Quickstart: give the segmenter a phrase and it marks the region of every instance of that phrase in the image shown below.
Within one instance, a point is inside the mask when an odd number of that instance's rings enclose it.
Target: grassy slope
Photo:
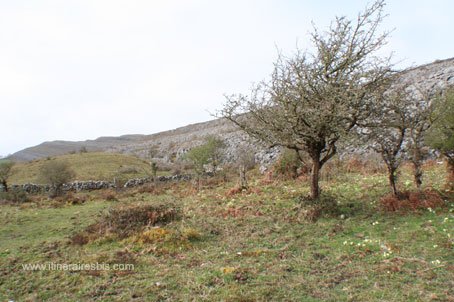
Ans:
[[[96,219],[96,214],[109,206],[109,202],[94,200],[81,205],[58,208],[42,208],[32,205],[25,207],[1,206],[0,211],[0,272],[0,300],[101,301],[122,301],[134,299],[138,301],[392,301],[449,301],[453,296],[453,235],[454,223],[453,208],[432,212],[427,210],[407,215],[385,214],[376,209],[377,201],[387,190],[385,177],[381,175],[362,175],[353,172],[322,183],[325,192],[336,196],[347,219],[323,218],[314,223],[307,223],[301,218],[304,211],[296,201],[298,196],[309,192],[306,184],[299,181],[289,181],[264,184],[258,179],[252,182],[258,192],[227,197],[225,193],[234,183],[228,183],[213,189],[205,189],[195,194],[182,184],[169,189],[160,196],[154,196],[146,193],[120,197],[121,203],[150,202],[158,198],[178,199],[184,209],[184,218],[165,227],[170,230],[195,229],[201,234],[202,238],[171,250],[158,250],[159,244],[139,245],[128,240],[101,239],[80,247],[67,244],[67,238]],[[127,251],[135,255],[137,261],[134,272],[126,273],[109,271],[100,273],[52,271],[22,271],[20,264],[43,262],[73,263],[116,262],[117,251]],[[443,176],[442,167],[431,167],[425,178],[427,184],[440,187]],[[401,182],[412,189],[408,173],[403,173]],[[392,250],[391,255],[384,255],[383,246]]]
[[[121,176],[127,178],[142,177],[146,176],[146,172],[150,170],[148,163],[135,157],[121,154],[96,152],[90,152],[88,153],[81,153],[64,155],[53,158],[50,160],[64,161],[68,162],[71,167],[75,172],[77,180],[111,180],[119,175],[118,173],[119,169],[136,168],[137,173],[121,173]],[[40,169],[47,159],[43,159],[24,163],[19,163],[14,166],[12,175],[9,182],[13,184],[32,183],[39,183],[39,173]]]

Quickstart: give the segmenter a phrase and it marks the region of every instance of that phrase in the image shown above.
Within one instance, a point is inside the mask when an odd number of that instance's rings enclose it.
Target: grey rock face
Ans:
[[[276,159],[280,153],[278,148],[271,150],[250,139],[230,122],[222,119],[217,119],[211,121],[190,125],[172,130],[150,135],[132,135],[113,138],[100,138],[96,140],[81,142],[65,142],[61,141],[46,143],[36,147],[29,148],[14,154],[12,158],[21,159],[39,158],[68,153],[69,149],[78,149],[82,146],[86,146],[89,151],[94,150],[121,153],[133,155],[143,158],[147,158],[151,148],[156,149],[155,161],[165,164],[171,164],[181,158],[187,151],[196,146],[202,144],[207,136],[214,135],[224,140],[226,144],[225,157],[228,162],[235,162],[238,146],[249,146],[254,150],[256,161],[264,168]],[[412,82],[420,88],[432,90],[438,87],[443,89],[454,84],[454,57],[420,66],[401,72],[399,79]]]

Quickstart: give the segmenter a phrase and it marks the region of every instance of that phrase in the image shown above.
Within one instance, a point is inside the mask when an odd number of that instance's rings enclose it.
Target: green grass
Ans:
[[[379,198],[388,191],[385,175],[363,175],[352,173],[322,182],[323,193],[335,197],[340,203],[339,215],[323,217],[313,224],[303,220],[304,208],[298,202],[298,197],[308,192],[307,184],[300,181],[279,181],[266,185],[257,177],[250,181],[256,193],[226,196],[234,181],[191,194],[189,184],[178,184],[168,188],[159,196],[142,193],[125,192],[119,195],[119,201],[112,203],[97,200],[95,193],[86,204],[52,208],[45,205],[1,206],[0,248],[0,300],[99,301],[364,301],[449,301],[453,296],[453,251],[454,221],[452,195],[449,207],[434,211],[424,210],[410,214],[383,213],[378,206]],[[164,238],[153,243],[140,244],[130,239],[119,240],[111,236],[100,238],[82,246],[70,245],[68,238],[97,220],[107,207],[120,203],[152,203],[157,199],[177,201],[183,208],[184,217],[163,227],[166,231],[178,234],[191,230],[199,235],[196,239]],[[46,271],[23,271],[21,263],[67,263],[134,263],[135,269],[127,272],[113,271],[90,272]],[[443,181],[443,167],[437,166],[429,168],[425,182],[441,190]],[[408,169],[404,169],[401,178],[401,185],[413,190]]]
[[[96,152],[83,153],[71,154],[54,157],[49,160],[63,161],[67,162],[74,171],[76,176],[75,179],[80,180],[113,180],[114,177],[132,178],[141,177],[146,177],[150,172],[150,165],[145,161],[136,157],[121,154]],[[49,159],[41,159],[29,162],[16,164],[13,169],[12,175],[8,181],[13,184],[34,183],[40,183],[39,175],[41,166]]]

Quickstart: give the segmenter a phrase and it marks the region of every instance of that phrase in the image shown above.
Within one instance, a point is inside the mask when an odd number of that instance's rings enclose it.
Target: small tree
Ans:
[[[404,157],[404,142],[410,123],[408,113],[408,99],[403,88],[400,87],[384,93],[379,103],[376,104],[375,108],[364,125],[366,127],[362,129],[361,136],[369,141],[373,150],[380,154],[387,168],[389,185],[394,196],[398,196],[398,192],[396,184],[397,180],[397,171]]]
[[[206,172],[206,166],[210,164],[213,169],[213,173],[215,173],[218,166],[221,161],[222,149],[225,146],[221,139],[214,137],[207,137],[204,144],[195,147],[191,149],[186,153],[185,157],[188,161],[192,163],[195,172],[197,177],[197,186],[199,187],[200,183],[200,179],[202,175]]]
[[[225,144],[223,140],[218,137],[214,136],[208,136],[206,139],[206,143],[204,144],[208,147],[207,148],[210,159],[208,160],[212,167],[212,171],[215,175],[219,166],[222,163],[223,159],[223,150],[225,146]]]
[[[315,52],[311,54],[297,50],[297,54],[292,58],[279,57],[270,80],[262,82],[253,88],[250,96],[236,95],[228,97],[220,116],[230,120],[251,136],[267,143],[271,146],[280,146],[307,153],[312,163],[310,187],[312,199],[317,199],[320,193],[319,184],[320,169],[337,153],[337,142],[345,137],[355,126],[357,122],[369,114],[370,106],[377,90],[382,88],[390,71],[389,58],[383,59],[376,56],[376,52],[385,44],[387,33],[379,34],[378,29],[384,18],[383,11],[384,1],[378,0],[359,14],[355,22],[343,17],[336,18],[326,33],[320,33],[315,27],[312,36]]]
[[[448,185],[452,190],[454,187],[454,88],[450,88],[441,96],[434,101],[434,117],[435,119],[433,125],[429,130],[426,136],[426,139],[429,145],[438,150],[446,157],[448,168]]]
[[[248,187],[247,174],[246,176],[247,171],[251,170],[255,165],[255,152],[250,148],[244,145],[242,145],[235,150],[235,165],[237,166],[239,174],[239,186],[241,190],[246,190]]]
[[[84,146],[82,146],[79,151],[79,153],[87,153],[88,151],[86,147]]]
[[[150,164],[153,180],[157,181],[156,180],[157,173],[158,169],[158,166],[155,160],[154,159],[158,154],[159,150],[157,146],[153,146],[149,149],[148,154],[150,160]]]
[[[0,183],[3,187],[4,192],[8,192],[8,180],[11,175],[12,169],[13,165],[14,167],[14,162],[7,160],[1,160],[0,163]]]
[[[428,155],[428,149],[425,142],[425,137],[433,123],[434,118],[433,109],[433,100],[435,95],[439,94],[439,91],[423,89],[416,85],[412,84],[407,87],[406,91],[410,93],[411,100],[406,107],[408,117],[409,127],[407,136],[409,141],[408,151],[408,155],[413,165],[413,173],[415,186],[420,190],[421,189],[423,172],[422,166]]]
[[[62,189],[64,184],[72,180],[75,174],[71,168],[69,167],[68,163],[60,161],[53,160],[45,162],[41,168],[40,173],[40,177],[43,182],[49,184],[51,187],[50,196],[53,197],[61,195],[63,193]]]
[[[304,163],[302,160],[302,156],[296,150],[288,149],[284,149],[281,153],[278,161],[274,164],[274,169],[276,173],[285,177],[289,177],[293,179],[297,178],[299,169],[303,167]]]

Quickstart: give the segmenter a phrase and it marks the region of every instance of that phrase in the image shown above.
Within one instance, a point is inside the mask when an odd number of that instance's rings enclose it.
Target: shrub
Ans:
[[[139,204],[121,205],[113,207],[100,219],[100,221],[89,226],[83,231],[74,235],[70,238],[70,242],[74,244],[85,244],[92,240],[105,236],[116,236],[119,238],[125,238],[129,236],[143,232],[146,227],[164,225],[181,217],[181,209],[171,202],[166,203],[144,204]]]
[[[101,198],[107,201],[118,201],[117,196],[115,191],[108,189],[107,190],[103,190],[100,195],[100,199]]]
[[[432,208],[432,209],[437,208],[444,207],[445,203],[441,195],[437,192],[429,189],[422,192],[411,192],[407,191],[401,193],[397,196],[390,194],[383,196],[380,200],[380,204],[382,209],[386,212],[402,212],[415,211],[423,209]]]
[[[121,237],[125,237],[142,229],[147,226],[165,224],[180,218],[181,211],[175,204],[169,203],[159,203],[157,204],[143,204],[123,205],[111,208],[108,212],[103,221],[111,232],[115,233]]]
[[[278,160],[273,167],[275,173],[279,178],[290,179],[294,179],[298,177],[299,171],[304,166],[298,154],[295,150],[285,149],[281,154]]]
[[[75,174],[66,162],[50,160],[43,165],[40,171],[40,177],[43,182],[51,185],[52,188],[50,192],[50,197],[53,198],[62,194],[63,193],[62,188],[65,183],[69,182],[73,178]]]
[[[4,191],[8,192],[8,179],[11,175],[12,173],[12,169],[14,165],[14,162],[6,160],[0,160],[0,188]]]
[[[24,190],[20,189],[13,189],[6,192],[0,192],[0,202],[5,203],[22,203],[29,202],[30,200],[29,196]]]
[[[67,201],[66,202],[73,205],[77,205],[85,203],[88,199],[88,196],[85,194],[74,194],[70,192],[71,193],[66,194],[65,198],[63,199]]]
[[[146,193],[154,195],[161,195],[165,193],[169,186],[164,183],[148,183],[150,184],[145,184],[139,187],[137,190],[138,193]]]

